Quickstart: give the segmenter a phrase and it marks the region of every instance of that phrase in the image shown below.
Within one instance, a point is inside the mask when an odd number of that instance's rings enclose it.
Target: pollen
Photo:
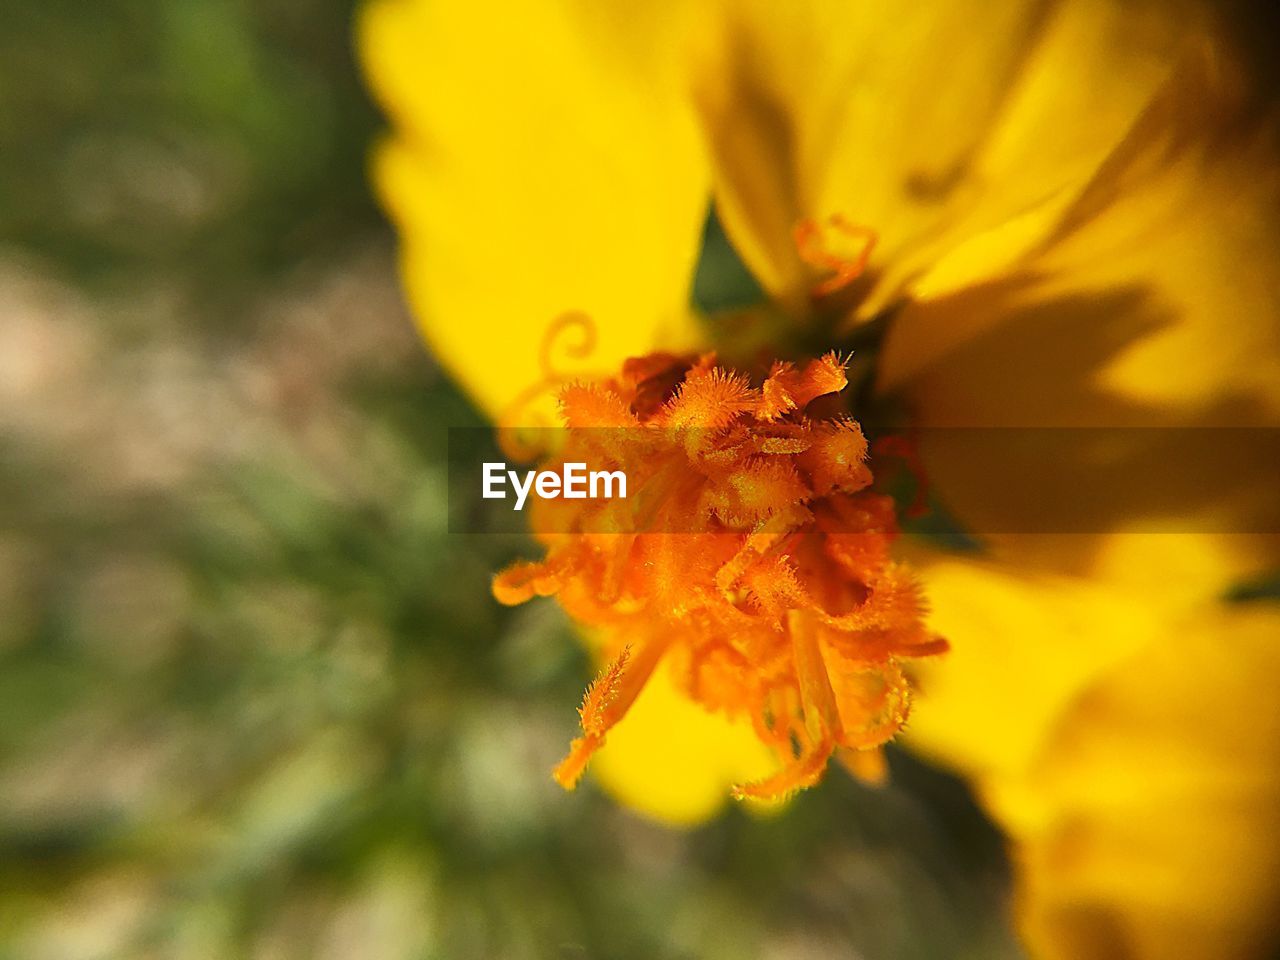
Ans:
[[[547,550],[542,561],[516,563],[494,578],[494,596],[507,605],[551,595],[600,642],[604,669],[587,690],[579,711],[582,733],[553,774],[562,787],[573,788],[612,728],[622,720],[660,662],[665,664],[683,693],[706,709],[747,723],[778,758],[775,774],[733,788],[739,798],[775,799],[818,782],[833,755],[865,780],[883,777],[881,749],[906,723],[912,692],[903,667],[913,658],[942,654],[948,645],[925,626],[926,602],[910,570],[891,555],[898,528],[893,499],[873,491],[867,440],[853,418],[809,415],[813,401],[845,390],[845,364],[835,353],[801,364],[777,363],[759,381],[719,365],[714,355],[692,358],[656,354],[627,361],[619,375],[607,381],[569,384],[559,393],[566,437],[554,456],[626,471],[634,494],[628,501],[550,500],[539,502],[533,528]]]

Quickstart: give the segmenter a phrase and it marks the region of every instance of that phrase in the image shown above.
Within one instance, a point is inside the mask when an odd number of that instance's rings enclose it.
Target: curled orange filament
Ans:
[[[793,236],[801,260],[826,276],[812,287],[811,294],[816,299],[824,298],[846,288],[864,272],[878,239],[878,234],[869,228],[852,223],[840,214],[834,214],[822,224],[813,219],[801,220],[794,229]],[[852,251],[839,249],[851,243],[853,247]]]

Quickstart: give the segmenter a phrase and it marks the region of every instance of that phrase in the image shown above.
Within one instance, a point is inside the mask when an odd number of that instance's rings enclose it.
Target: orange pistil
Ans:
[[[517,563],[494,578],[494,595],[505,604],[553,594],[573,617],[598,631],[610,662],[588,690],[580,710],[582,730],[554,777],[571,789],[612,727],[623,718],[661,660],[688,696],[709,710],[746,720],[779,758],[779,770],[764,780],[734,787],[738,797],[774,798],[817,783],[833,753],[871,780],[884,773],[878,748],[903,727],[911,699],[902,661],[945,651],[947,643],[925,629],[923,598],[910,572],[889,555],[897,530],[893,501],[871,491],[866,439],[854,420],[811,418],[805,411],[812,400],[842,391],[847,383],[843,364],[833,353],[801,366],[778,362],[759,385],[705,357],[695,360],[659,354],[629,360],[614,381],[567,386],[561,393],[562,416],[569,429],[556,459],[628,474],[628,500],[543,500],[533,518],[548,551],[541,563]]]
[[[812,219],[804,219],[794,227],[793,239],[802,262],[827,276],[814,285],[811,292],[815,299],[826,297],[848,287],[864,272],[878,238],[877,233],[869,228],[853,224],[839,214],[829,217],[823,225]]]

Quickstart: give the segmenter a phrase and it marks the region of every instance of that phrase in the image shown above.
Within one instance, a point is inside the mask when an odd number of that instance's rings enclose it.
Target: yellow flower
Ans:
[[[1020,927],[1038,957],[1253,957],[1265,950],[1280,858],[1280,701],[1271,690],[1280,620],[1274,605],[1225,606],[1229,586],[1278,563],[1276,540],[1246,533],[1277,529],[1274,447],[1236,444],[1211,457],[1188,441],[1188,428],[1273,428],[1280,423],[1280,271],[1274,264],[1280,206],[1280,165],[1240,108],[1239,80],[1191,11],[1103,0],[966,2],[694,2],[642,5],[583,0],[514,0],[498,10],[431,0],[374,0],[361,22],[361,51],[396,133],[376,153],[374,179],[401,233],[405,283],[426,337],[441,360],[495,418],[548,379],[605,376],[628,357],[700,347],[706,336],[687,304],[709,199],[733,243],[788,325],[774,336],[832,343],[873,322],[885,325],[875,387],[911,408],[931,481],[967,528],[995,532],[1028,520],[1065,532],[992,535],[980,558],[926,552],[912,558],[952,654],[920,671],[921,698],[909,732],[917,749],[963,771],[1014,843]],[[730,785],[768,770],[752,731],[684,702],[659,669],[598,756],[597,776],[629,804],[679,823],[712,814]],[[1117,428],[1090,457],[1056,462],[1037,452],[958,440],[946,427]],[[592,317],[597,338],[549,362],[547,330],[575,314]],[[706,722],[674,740],[676,710]]]

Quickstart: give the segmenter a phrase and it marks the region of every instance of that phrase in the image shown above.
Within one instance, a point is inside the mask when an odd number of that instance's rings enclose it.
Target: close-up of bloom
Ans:
[[[444,0],[368,0],[358,21],[358,52],[390,129],[372,151],[372,179],[398,234],[401,280],[431,353],[501,432],[563,424],[568,439],[551,457],[626,465],[634,483],[623,522],[615,505],[546,501],[529,521],[543,553],[494,572],[493,596],[504,605],[553,596],[576,625],[599,671],[580,705],[581,734],[553,775],[569,788],[587,771],[621,804],[674,827],[708,822],[735,796],[777,801],[819,782],[833,756],[873,783],[886,774],[880,748],[889,741],[960,777],[1008,843],[1014,925],[1034,958],[1260,958],[1275,948],[1280,847],[1280,608],[1264,585],[1280,563],[1275,430],[1280,429],[1280,180],[1274,116],[1251,96],[1249,73],[1208,9],[1171,3],[1007,0],[981,9],[955,2],[696,2],[642,5],[566,0],[517,0],[496,11]],[[724,304],[696,295],[717,236],[745,269],[755,295]],[[952,536],[911,523],[920,510],[878,483],[893,472],[912,477]]]
[[[1280,6],[1270,0],[511,0],[481,6],[461,0],[106,0],[8,5],[0,45],[0,960],[1277,960],[1280,940],[1280,65]]]

